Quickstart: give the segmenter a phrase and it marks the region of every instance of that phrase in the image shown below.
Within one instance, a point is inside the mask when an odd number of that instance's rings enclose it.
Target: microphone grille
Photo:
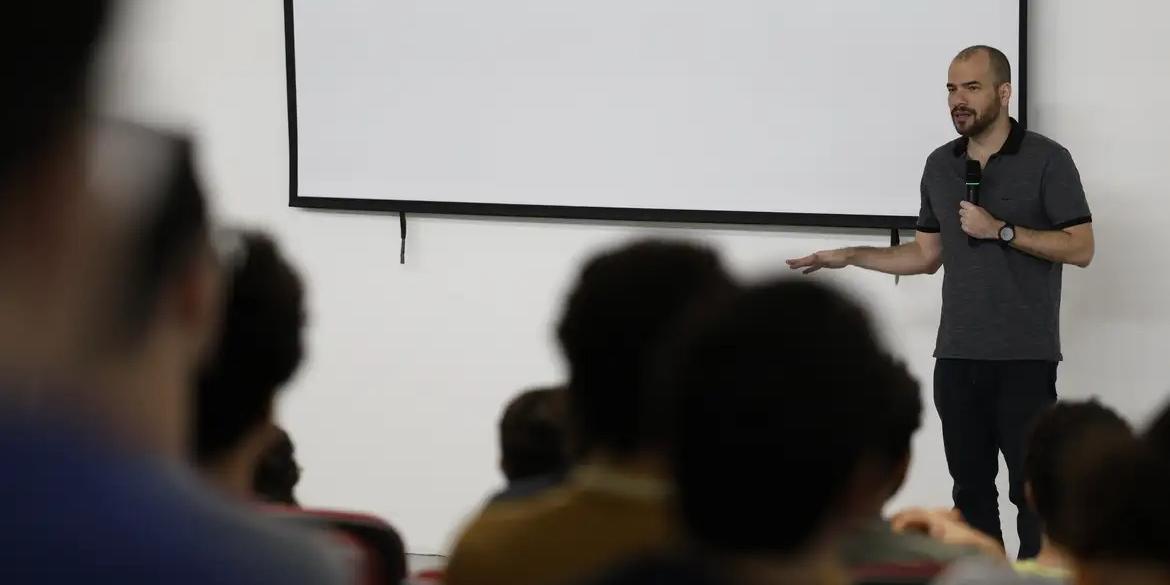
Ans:
[[[976,160],[966,160],[966,182],[970,184],[976,184],[981,182],[982,172],[981,164]]]

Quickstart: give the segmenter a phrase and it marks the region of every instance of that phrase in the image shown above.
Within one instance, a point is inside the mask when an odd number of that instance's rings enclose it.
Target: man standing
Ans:
[[[891,248],[848,248],[821,252],[787,262],[790,268],[810,273],[823,268],[860,267],[897,275],[932,274],[945,265],[942,313],[936,349],[935,404],[943,424],[944,442],[956,505],[971,525],[1002,541],[995,481],[998,470],[998,453],[1002,450],[1009,470],[1010,498],[1017,508],[1021,559],[1035,556],[1040,546],[1039,522],[1026,503],[1023,475],[1025,437],[1033,417],[1056,399],[1056,370],[1061,357],[1059,327],[1062,264],[1086,267],[1095,253],[1091,217],[1079,175],[1068,150],[1050,139],[1022,128],[1007,112],[1012,92],[1010,65],[1003,53],[988,46],[974,46],[959,52],[950,66],[947,86],[952,122],[961,137],[935,150],[927,159],[921,185],[921,208],[915,241]],[[966,161],[978,161],[983,169],[979,204],[964,201]]]

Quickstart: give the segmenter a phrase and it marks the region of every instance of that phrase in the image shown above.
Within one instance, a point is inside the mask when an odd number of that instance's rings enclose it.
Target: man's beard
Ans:
[[[952,111],[952,121],[957,132],[961,135],[967,137],[977,136],[983,132],[999,119],[1002,107],[1002,102],[997,97],[993,102],[984,112],[976,112],[968,108],[958,108]],[[963,128],[954,118],[954,114],[961,111],[970,114],[969,122]]]

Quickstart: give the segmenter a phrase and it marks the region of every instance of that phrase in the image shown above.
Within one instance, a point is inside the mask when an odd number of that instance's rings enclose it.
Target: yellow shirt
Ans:
[[[585,466],[576,470],[566,484],[528,499],[491,504],[468,527],[454,548],[446,572],[446,585],[555,585],[585,578],[625,559],[666,548],[677,533],[669,502],[669,490],[663,482],[650,476],[626,474],[604,466]]]
[[[1019,574],[1055,579],[1070,579],[1072,575],[1071,571],[1064,569],[1042,565],[1033,560],[1026,560],[1013,562],[1013,569]]]

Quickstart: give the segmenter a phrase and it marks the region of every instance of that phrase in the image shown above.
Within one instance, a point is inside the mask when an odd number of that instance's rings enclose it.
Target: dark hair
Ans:
[[[994,84],[997,87],[1005,83],[1011,83],[1012,79],[1011,66],[1009,60],[1003,52],[996,48],[985,45],[976,45],[966,48],[959,52],[954,61],[967,60],[981,53],[988,55]]]
[[[262,500],[271,503],[298,506],[294,493],[294,489],[300,478],[301,470],[295,459],[295,449],[290,437],[283,429],[276,428],[276,436],[259,460],[253,476],[253,493]]]
[[[1130,427],[1117,413],[1096,401],[1080,402],[1058,402],[1038,417],[1028,439],[1025,460],[1025,476],[1031,487],[1032,504],[1044,525],[1046,534],[1060,545],[1068,542],[1072,537],[1067,511],[1068,502],[1065,496],[1071,483],[1072,459],[1080,455],[1087,446],[1095,442],[1133,436]]]
[[[913,436],[921,425],[923,406],[918,384],[902,362],[891,362],[886,373],[887,391],[886,401],[871,413],[877,433],[871,444],[873,452],[889,465],[901,465],[910,455]]]
[[[133,130],[152,135],[161,148],[173,148],[175,156],[160,192],[147,194],[154,199],[146,202],[145,220],[134,234],[131,244],[129,274],[124,289],[121,330],[130,342],[139,341],[154,314],[162,289],[194,259],[200,251],[209,248],[209,219],[206,198],[196,172],[193,147],[187,139],[146,129]]]
[[[1093,561],[1152,563],[1170,570],[1170,496],[1170,448],[1166,433],[1170,425],[1170,408],[1163,410],[1142,436],[1123,440],[1097,441],[1076,455],[1076,471],[1071,492],[1070,516],[1071,538],[1065,544],[1078,560]]]
[[[233,449],[248,432],[264,422],[270,413],[275,394],[291,377],[301,362],[303,351],[302,332],[305,321],[304,296],[301,280],[294,270],[280,255],[274,242],[268,236],[255,232],[245,232],[240,235],[239,250],[227,259],[230,283],[218,348],[200,375],[196,398],[195,452],[199,461],[208,462]]]
[[[28,164],[79,119],[76,115],[85,105],[91,63],[97,42],[106,24],[111,4],[109,0],[62,1],[41,0],[36,2],[21,3],[19,12],[12,12],[0,21],[0,79],[4,79],[4,88],[0,95],[0,176],[0,194],[4,191],[18,169]]]
[[[707,248],[682,242],[644,241],[596,256],[586,265],[568,300],[559,328],[559,339],[570,370],[569,413],[575,449],[581,454],[597,449],[627,455],[651,445],[653,429],[647,416],[647,368],[678,319],[695,305],[730,290],[733,285],[718,256]]]
[[[692,537],[705,547],[721,552],[784,554],[798,551],[827,523],[863,459],[874,456],[873,443],[890,453],[902,450],[906,425],[890,423],[907,415],[884,416],[891,404],[910,404],[916,400],[918,388],[903,366],[884,352],[864,310],[837,292],[812,282],[783,280],[750,288],[697,324],[666,366],[664,394],[674,397],[671,410],[672,462],[683,520]]]
[[[568,466],[567,430],[565,390],[561,388],[543,388],[523,392],[508,404],[499,422],[499,433],[502,471],[509,482],[563,473]]]
[[[1149,424],[1144,434],[1145,439],[1152,448],[1161,453],[1166,454],[1170,459],[1170,402],[1159,411],[1159,413]]]

